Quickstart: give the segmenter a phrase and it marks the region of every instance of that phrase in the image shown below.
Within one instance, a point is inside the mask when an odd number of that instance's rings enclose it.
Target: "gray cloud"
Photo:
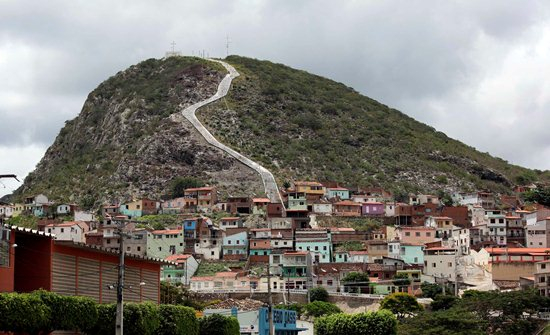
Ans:
[[[512,162],[540,169],[550,169],[550,140],[544,127],[550,120],[548,113],[550,80],[540,74],[550,69],[546,64],[550,47],[550,4],[542,1],[500,1],[495,3],[454,1],[201,1],[165,1],[158,3],[139,1],[53,1],[3,1],[0,13],[0,72],[5,79],[0,82],[0,148],[32,146],[45,147],[52,142],[64,121],[77,115],[88,93],[102,81],[120,70],[149,57],[162,57],[173,39],[177,44],[177,48],[189,55],[204,49],[212,56],[225,56],[225,34],[231,37],[231,53],[280,62],[340,81],[375,99],[400,110],[483,151],[488,151]],[[0,161],[0,170],[9,168],[3,157]]]

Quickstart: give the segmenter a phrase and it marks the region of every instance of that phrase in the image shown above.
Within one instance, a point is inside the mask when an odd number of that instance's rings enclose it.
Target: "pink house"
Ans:
[[[416,244],[414,245],[420,244],[424,244],[436,241],[436,229],[432,227],[399,227],[396,231],[396,235],[401,242],[405,243]]]
[[[364,202],[366,203],[362,203],[361,211],[363,216],[384,216],[385,214],[385,206],[383,203],[379,202]]]

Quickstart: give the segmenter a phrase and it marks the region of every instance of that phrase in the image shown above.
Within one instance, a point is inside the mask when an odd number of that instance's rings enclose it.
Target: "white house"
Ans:
[[[360,251],[349,251],[349,257],[350,255],[349,262],[352,263],[368,263],[369,261],[369,256],[367,251],[366,250],[362,250]]]
[[[93,213],[85,211],[75,211],[74,216],[75,221],[82,221],[87,222],[96,221],[96,217]]]
[[[317,214],[326,215],[331,215],[333,211],[333,207],[332,203],[318,202],[320,203],[314,203],[313,206],[313,212]]]
[[[56,209],[56,213],[59,215],[67,215],[71,213],[71,205],[67,204],[60,204],[62,205],[58,205]]]
[[[14,210],[13,206],[9,205],[0,205],[0,217],[4,217],[9,218],[13,215],[13,210]]]
[[[436,278],[443,278],[451,281],[455,281],[456,263],[456,258],[458,257],[456,249],[444,247],[425,248],[424,255],[424,263],[423,274],[429,276]]]
[[[550,240],[550,236],[547,235],[550,233],[550,219],[545,219],[547,220],[540,221],[533,225],[526,226],[526,247],[531,248],[548,248]]]
[[[57,224],[50,224],[45,226],[45,231],[48,233],[54,234],[57,240],[71,241],[81,243],[85,243],[85,233],[89,231],[89,226],[85,222],[77,221],[73,221],[71,222],[65,222]]]

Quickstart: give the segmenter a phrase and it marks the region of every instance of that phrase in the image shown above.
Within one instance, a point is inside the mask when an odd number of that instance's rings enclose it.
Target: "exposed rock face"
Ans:
[[[187,106],[207,98],[216,92],[218,84],[225,74],[225,69],[213,63],[195,58],[173,57],[162,60],[150,59],[117,74],[98,86],[88,97],[79,116],[67,123],[34,171],[26,178],[23,186],[17,190],[16,195],[31,194],[42,192],[59,201],[68,201],[124,199],[136,196],[160,197],[166,194],[171,180],[180,176],[191,176],[220,187],[222,193],[262,193],[261,181],[256,173],[219,150],[210,146],[183,117],[179,117],[179,111]]]

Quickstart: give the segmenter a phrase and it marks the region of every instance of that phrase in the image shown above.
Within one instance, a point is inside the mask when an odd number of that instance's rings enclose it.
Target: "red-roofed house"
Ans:
[[[344,200],[346,201],[340,201],[333,204],[333,206],[334,214],[338,216],[361,216],[361,204],[348,200]]]

